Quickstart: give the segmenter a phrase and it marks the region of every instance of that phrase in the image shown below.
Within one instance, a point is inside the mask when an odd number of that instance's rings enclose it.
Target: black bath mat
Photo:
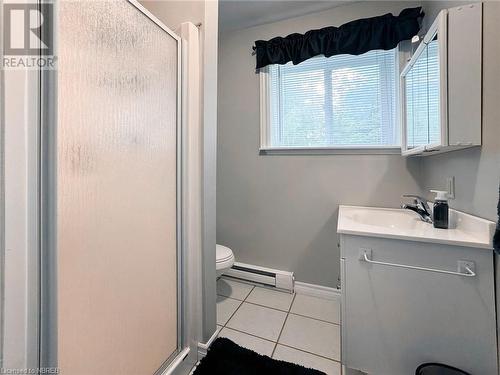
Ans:
[[[273,359],[267,356],[262,355],[238,345],[226,338],[217,338],[212,344],[207,354],[201,361],[197,367],[193,375],[325,375],[323,372],[286,362]]]

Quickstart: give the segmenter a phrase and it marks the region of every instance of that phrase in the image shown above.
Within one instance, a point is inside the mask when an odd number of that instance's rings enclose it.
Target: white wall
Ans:
[[[183,22],[191,22],[196,25],[196,24],[203,23],[205,19],[205,0],[192,0],[188,1],[178,0],[140,0],[140,3],[172,30],[177,30]]]
[[[398,14],[404,8],[419,5],[411,2],[366,2],[346,5],[326,11],[220,35],[219,48],[219,100],[217,186],[217,242],[233,249],[237,261],[295,272],[296,280],[334,287],[339,276],[339,253],[336,230],[339,204],[399,207],[402,193],[419,193],[420,159],[408,160],[398,155],[259,155],[259,80],[255,70],[255,57],[250,54],[255,40],[283,36],[295,32],[302,33],[312,29],[332,25],[338,26],[351,20],[390,13]]]
[[[449,202],[451,207],[492,220],[497,220],[497,212],[498,192],[500,180],[500,44],[500,2],[489,1],[484,3],[483,18],[483,147],[438,155],[436,155],[423,159],[422,170],[422,184],[424,189],[445,188],[447,176],[456,176],[456,199]],[[440,10],[463,4],[465,2],[457,2],[438,1],[423,3],[428,19],[427,25],[431,22]]]
[[[424,159],[422,166],[422,185],[425,190],[444,187],[446,176],[455,176],[456,182],[456,199],[449,202],[450,206],[460,210],[492,220],[497,221],[497,212],[498,192],[500,180],[500,16],[500,2],[488,1],[484,3],[483,14],[483,99],[482,148],[477,148],[432,156]],[[465,2],[453,1],[423,2],[424,9],[428,15],[428,25],[441,9],[461,5]],[[497,315],[500,310],[500,298],[498,294],[500,290],[500,256],[495,256],[497,307]],[[497,330],[500,334],[500,320],[497,319],[498,326]]]

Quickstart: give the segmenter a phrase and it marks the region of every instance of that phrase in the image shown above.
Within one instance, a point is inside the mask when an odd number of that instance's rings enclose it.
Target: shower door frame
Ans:
[[[58,367],[57,351],[57,268],[56,223],[56,209],[55,204],[57,195],[56,186],[56,154],[55,141],[57,134],[57,71],[40,70],[37,83],[38,103],[37,113],[39,141],[37,153],[39,158],[39,193],[37,199],[40,210],[39,219],[39,250],[38,263],[39,275],[36,293],[39,298],[38,311],[33,312],[38,318],[38,331],[32,335],[31,344],[38,346],[38,362],[40,368]],[[186,275],[185,252],[183,244],[183,203],[184,187],[182,182],[183,174],[183,130],[182,107],[183,79],[182,42],[180,37],[171,30],[136,0],[123,0],[140,12],[154,24],[175,40],[177,45],[177,107],[176,130],[176,193],[177,305],[177,348],[153,375],[168,375],[186,371],[177,369],[182,362],[190,353],[190,340],[185,323],[188,319],[187,313],[193,314],[194,310],[187,306],[187,293],[192,293],[192,289],[184,287],[188,278],[195,275]],[[57,16],[52,21],[54,48],[57,54]],[[54,14],[57,14],[57,2],[54,2]],[[39,5],[45,0],[37,0]]]

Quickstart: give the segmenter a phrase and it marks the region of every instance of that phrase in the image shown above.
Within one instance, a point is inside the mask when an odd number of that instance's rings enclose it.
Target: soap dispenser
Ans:
[[[433,224],[435,228],[448,229],[449,223],[449,216],[448,193],[445,191],[435,190],[431,190],[431,192],[435,193],[436,197],[433,208]]]

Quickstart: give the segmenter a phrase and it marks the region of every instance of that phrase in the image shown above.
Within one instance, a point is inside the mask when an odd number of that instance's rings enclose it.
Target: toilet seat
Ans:
[[[216,269],[219,270],[227,269],[231,267],[234,263],[234,255],[231,249],[225,246],[217,244],[216,247]]]

